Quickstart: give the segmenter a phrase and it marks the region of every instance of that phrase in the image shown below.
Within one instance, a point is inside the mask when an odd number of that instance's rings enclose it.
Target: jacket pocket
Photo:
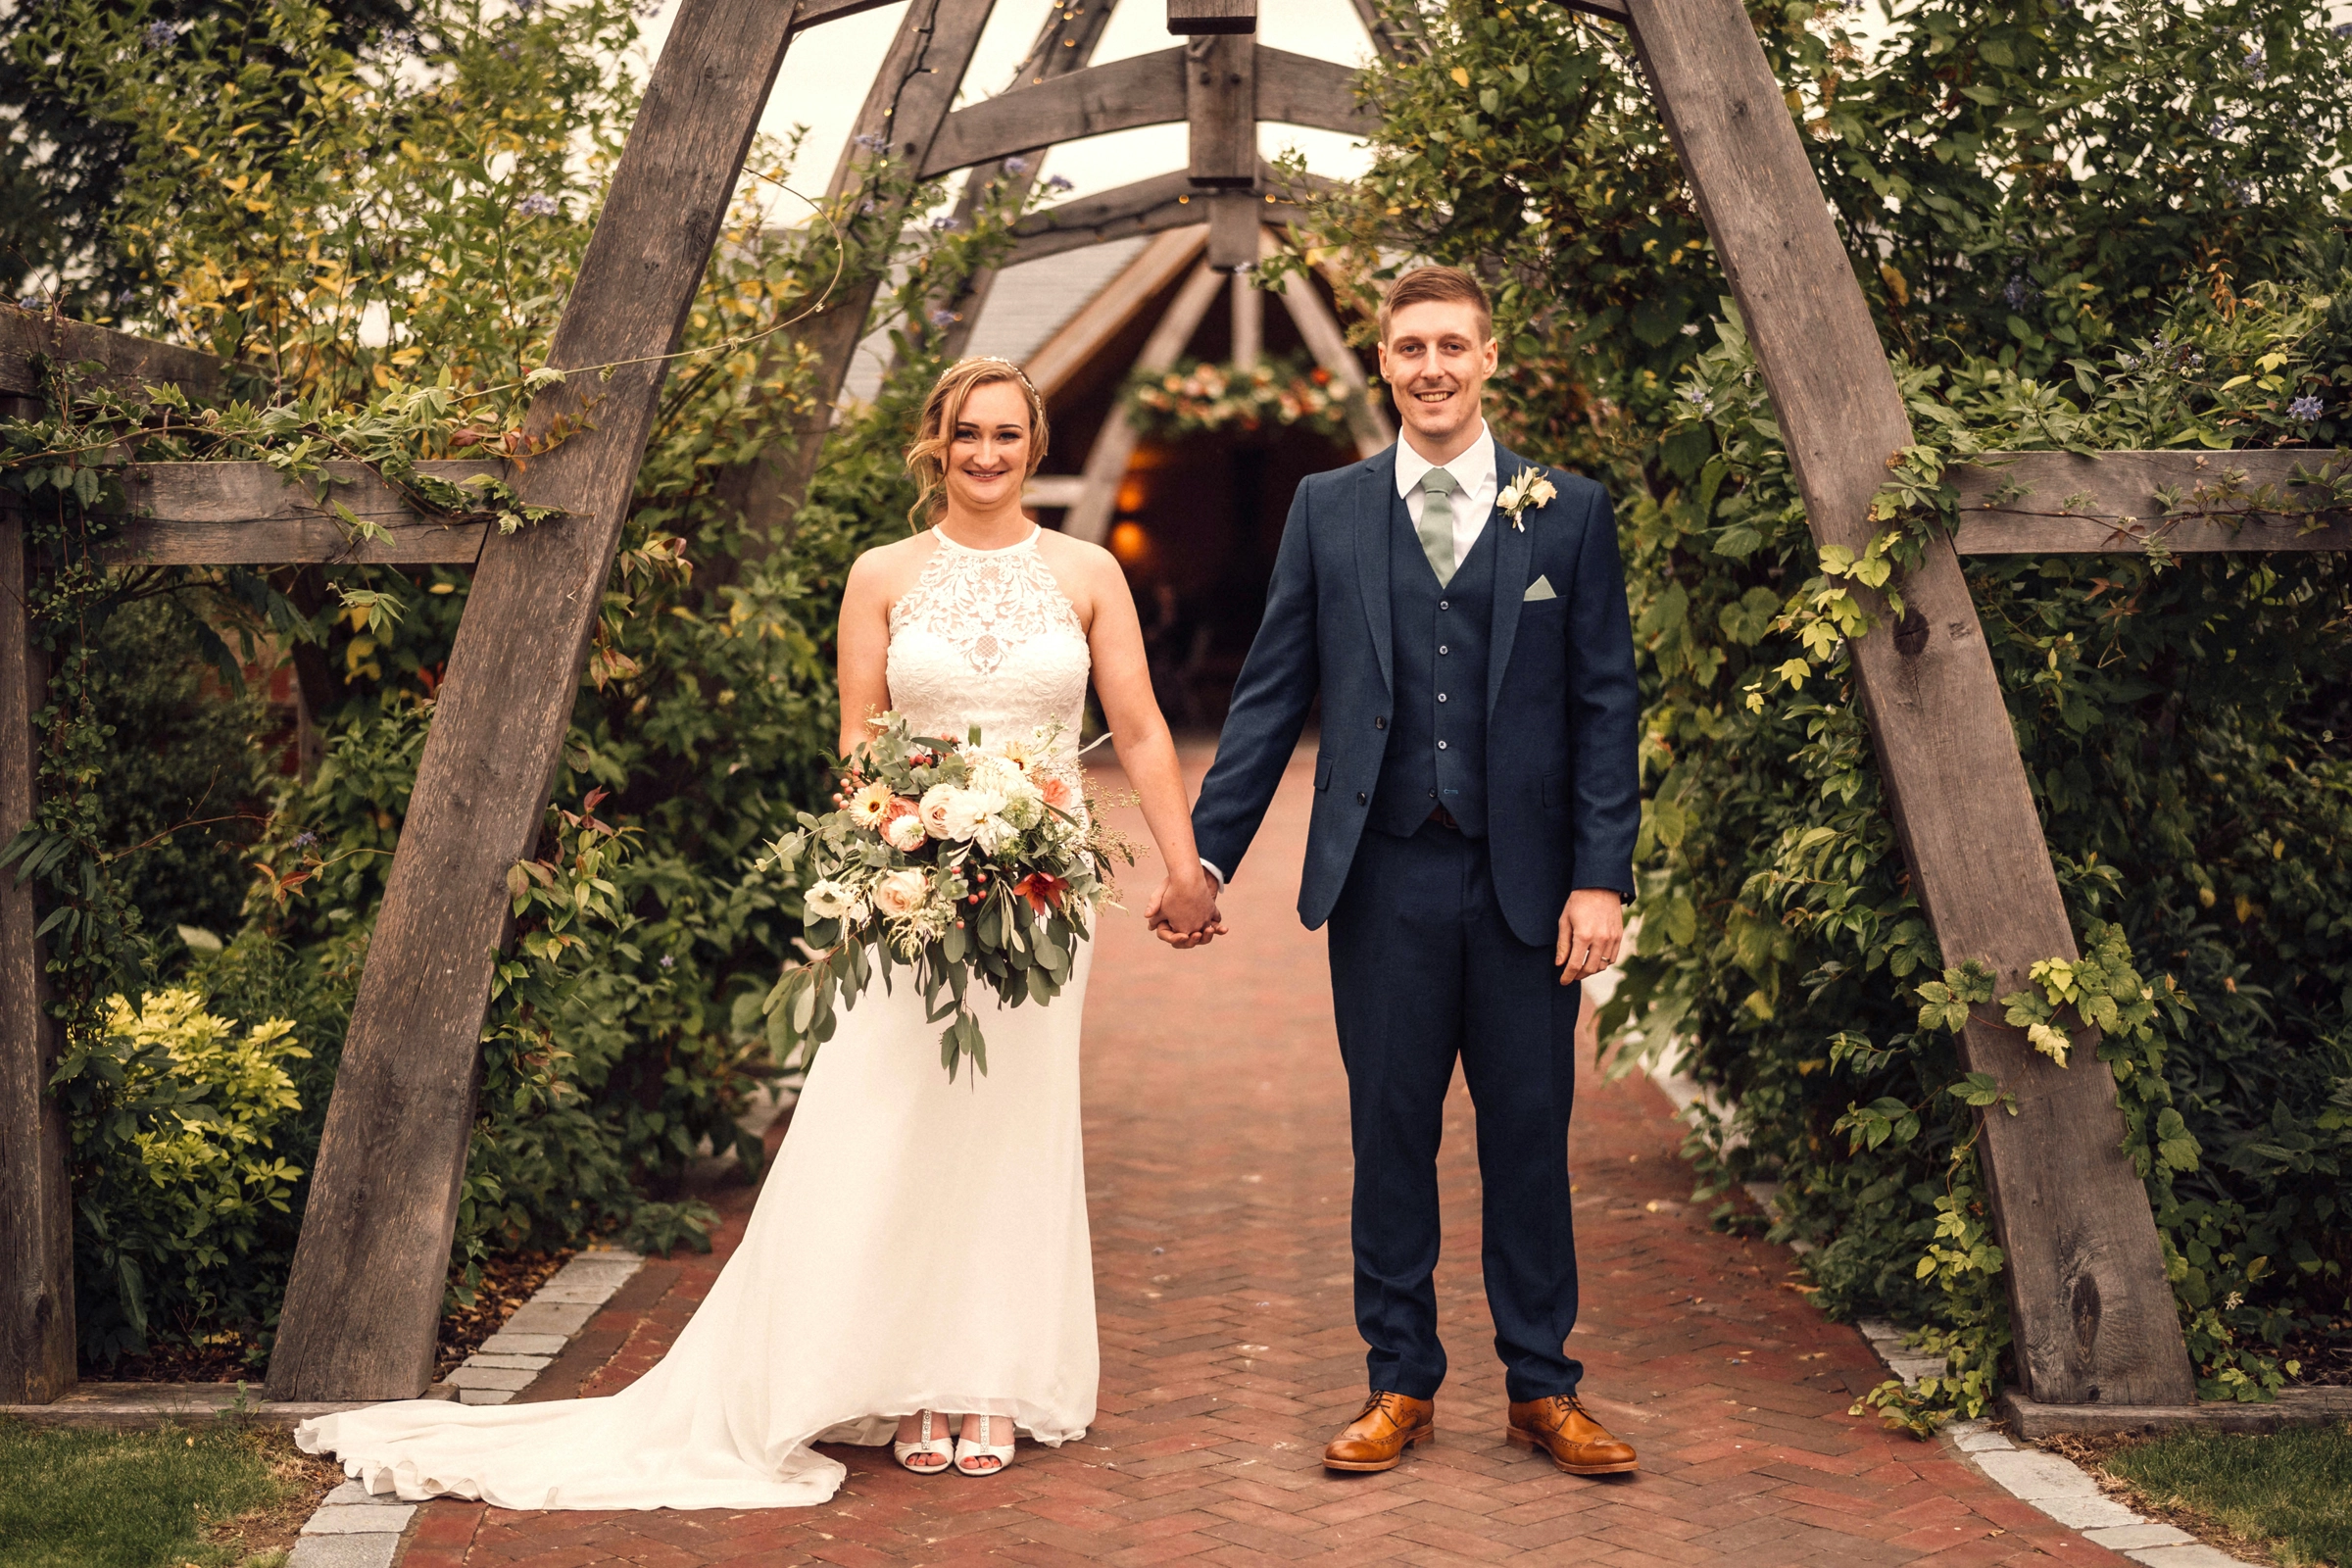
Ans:
[[[1566,806],[1569,791],[1568,776],[1566,771],[1547,774],[1542,781],[1542,805],[1546,810]]]
[[[1316,791],[1323,792],[1328,790],[1333,770],[1333,759],[1326,754],[1317,758],[1313,779],[1313,786]]]

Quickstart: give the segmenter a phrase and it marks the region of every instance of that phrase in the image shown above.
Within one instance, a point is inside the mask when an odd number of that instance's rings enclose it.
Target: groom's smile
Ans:
[[[1381,370],[1390,387],[1408,440],[1428,461],[1447,463],[1475,440],[1482,426],[1481,394],[1498,360],[1490,322],[1476,307],[1454,300],[1422,300],[1398,308],[1388,318],[1379,350]]]

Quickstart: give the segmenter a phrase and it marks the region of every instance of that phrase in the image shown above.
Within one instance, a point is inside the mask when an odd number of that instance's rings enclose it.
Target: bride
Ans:
[[[918,987],[870,988],[818,1054],[742,1243],[664,1360],[612,1398],[493,1406],[407,1400],[304,1422],[296,1438],[308,1452],[333,1452],[369,1491],[414,1499],[448,1494],[518,1509],[760,1508],[822,1503],[847,1475],[812,1443],[893,1444],[901,1464],[919,1473],[996,1474],[1012,1460],[1016,1428],[1051,1446],[1080,1436],[1095,1416],[1099,1364],[1081,1144],[1078,1042],[1091,949],[1054,1002],[984,1014],[991,1071],[947,1080]],[[1043,400],[1009,361],[972,358],[950,368],[931,391],[908,458],[931,526],[858,558],[846,584],[838,643],[843,753],[862,739],[864,717],[895,708],[923,735],[1080,729],[1090,671],[1122,764],[1173,881],[1147,916],[1186,946],[1216,934],[1214,896],[1196,855],[1176,750],[1152,693],[1139,620],[1121,570],[1107,552],[1029,523],[1020,497],[1048,448]]]

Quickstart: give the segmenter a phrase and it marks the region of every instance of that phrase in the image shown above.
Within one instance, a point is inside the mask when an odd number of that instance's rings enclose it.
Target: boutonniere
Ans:
[[[1524,531],[1523,512],[1530,506],[1543,507],[1555,498],[1556,490],[1542,468],[1532,466],[1526,468],[1497,496],[1496,507],[1508,516],[1514,530]]]

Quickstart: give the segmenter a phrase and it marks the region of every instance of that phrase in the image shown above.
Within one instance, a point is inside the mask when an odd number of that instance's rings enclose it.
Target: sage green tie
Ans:
[[[1444,466],[1430,468],[1420,482],[1424,503],[1417,529],[1419,540],[1442,587],[1447,585],[1456,569],[1453,495],[1461,489],[1458,482]]]

